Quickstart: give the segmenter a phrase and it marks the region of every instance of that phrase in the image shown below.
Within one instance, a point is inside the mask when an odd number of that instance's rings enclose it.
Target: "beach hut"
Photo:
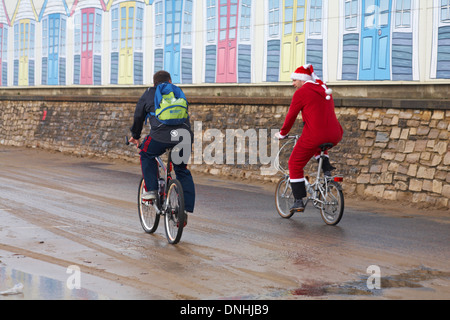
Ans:
[[[66,85],[66,80],[67,50],[66,51],[67,37],[67,19],[69,15],[69,10],[65,0],[45,0],[41,9],[39,18],[42,28],[42,75],[41,83],[44,85]]]

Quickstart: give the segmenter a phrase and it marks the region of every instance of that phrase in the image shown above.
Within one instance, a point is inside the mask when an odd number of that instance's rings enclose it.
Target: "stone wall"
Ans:
[[[450,121],[450,109],[446,101],[364,100],[346,98],[336,100],[336,112],[345,132],[342,142],[330,151],[332,163],[337,167],[337,172],[344,175],[345,194],[397,201],[407,201],[417,205],[449,210],[450,204],[450,147],[449,143]],[[139,97],[95,96],[45,96],[33,97],[1,96],[0,101],[0,145],[36,147],[86,156],[104,156],[137,161],[134,149],[124,145],[124,137],[129,134],[135,103]],[[202,159],[202,154],[215,141],[208,136],[212,132],[220,132],[226,135],[228,130],[244,133],[254,130],[258,133],[280,128],[289,107],[290,98],[269,98],[213,97],[189,96],[191,118],[196,124],[196,141],[202,141],[197,147],[197,160],[193,159],[191,169],[195,171],[244,179],[276,181],[280,175],[261,175],[261,164],[251,164],[249,152],[251,148],[247,142],[244,148],[234,148],[235,153],[245,153],[245,162],[232,164],[220,163],[207,164]],[[314,161],[310,161],[307,171],[315,170]],[[301,133],[301,125],[297,125],[291,133]],[[222,145],[224,155],[226,146]]]

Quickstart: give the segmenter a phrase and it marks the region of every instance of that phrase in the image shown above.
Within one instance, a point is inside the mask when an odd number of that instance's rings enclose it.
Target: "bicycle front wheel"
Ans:
[[[157,207],[156,200],[149,201],[142,199],[142,195],[145,190],[145,182],[143,178],[142,178],[139,184],[138,195],[138,210],[140,222],[143,228],[146,233],[154,233],[158,227],[160,216],[156,209]]]
[[[337,225],[340,221],[343,215],[344,209],[344,198],[343,193],[340,186],[337,182],[331,181],[327,184],[327,188],[324,192],[324,194],[320,194],[319,200],[323,201],[320,208],[321,215],[324,222],[329,225]]]
[[[180,182],[176,179],[172,179],[169,184],[167,195],[167,205],[165,216],[165,229],[167,238],[170,244],[175,244],[179,242],[181,238],[186,219],[184,200],[183,190]]]
[[[276,208],[280,216],[287,219],[291,217],[294,214],[290,212],[290,208],[294,205],[294,198],[288,176],[280,179],[276,187],[275,194],[275,198]]]

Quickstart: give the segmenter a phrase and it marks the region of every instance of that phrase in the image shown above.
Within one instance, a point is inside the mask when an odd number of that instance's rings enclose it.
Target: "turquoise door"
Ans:
[[[49,23],[48,32],[49,32],[48,41],[48,84],[51,85],[55,85],[59,84],[59,57],[60,35],[60,14],[51,14],[48,19]]]
[[[390,80],[390,37],[392,0],[362,0],[362,15],[361,46],[360,57],[359,80]]]
[[[172,83],[181,83],[181,65],[180,67],[181,58],[180,54],[181,50],[180,46],[181,44],[181,36],[183,0],[165,0],[165,39],[164,62],[164,67],[171,75]]]

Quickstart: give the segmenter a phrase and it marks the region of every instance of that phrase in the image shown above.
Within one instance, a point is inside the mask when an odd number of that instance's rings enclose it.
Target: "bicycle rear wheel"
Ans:
[[[157,204],[155,199],[150,201],[142,199],[142,195],[145,190],[145,183],[143,177],[139,183],[138,196],[138,210],[140,222],[143,228],[146,233],[154,233],[158,227],[160,216],[157,212]]]
[[[294,198],[288,176],[280,179],[276,187],[275,194],[275,198],[276,208],[280,216],[287,219],[291,217],[294,214],[290,212],[290,208],[292,207],[294,202]]]
[[[181,238],[186,219],[184,200],[183,190],[180,182],[175,179],[170,180],[167,195],[168,206],[166,210],[165,217],[165,226],[166,236],[170,244],[175,244],[179,242]]]
[[[329,225],[337,225],[340,221],[343,215],[344,209],[344,198],[343,193],[340,186],[337,182],[331,181],[328,184],[327,190],[325,190],[324,195],[320,194],[319,196],[320,200],[324,202],[319,209],[320,209],[321,215],[324,222]]]

